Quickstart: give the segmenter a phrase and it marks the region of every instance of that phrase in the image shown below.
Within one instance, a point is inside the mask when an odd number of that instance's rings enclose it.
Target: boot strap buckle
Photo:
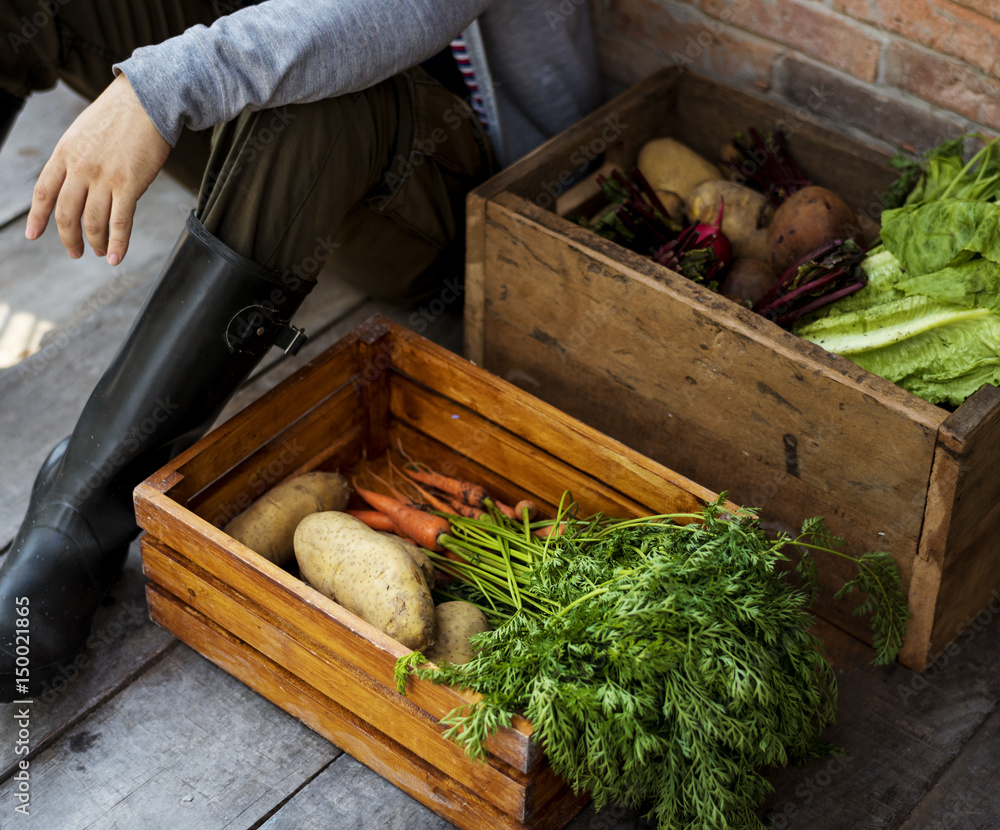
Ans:
[[[307,339],[304,331],[281,319],[275,309],[262,305],[251,305],[240,310],[229,322],[226,333],[226,341],[230,351],[252,354],[259,351],[258,344],[275,345],[283,349],[286,354],[295,355]]]
[[[304,331],[296,326],[287,324],[278,331],[274,345],[282,349],[286,355],[296,355],[308,339]]]

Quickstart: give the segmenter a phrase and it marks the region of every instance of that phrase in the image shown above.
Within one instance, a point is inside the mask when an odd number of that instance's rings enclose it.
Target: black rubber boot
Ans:
[[[132,540],[138,535],[131,493],[137,484],[204,434],[232,396],[273,344],[296,352],[305,336],[288,323],[314,283],[261,267],[225,246],[192,217],[118,354],[96,386],[70,438],[53,450],[38,476],[24,520],[7,554],[0,558],[0,701],[23,700],[40,694],[84,646],[95,612],[120,572]]]
[[[2,147],[24,103],[23,99],[21,99],[6,93],[0,92],[0,147]]]

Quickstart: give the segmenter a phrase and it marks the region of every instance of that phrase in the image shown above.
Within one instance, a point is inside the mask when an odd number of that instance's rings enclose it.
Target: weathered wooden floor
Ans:
[[[143,830],[433,828],[450,825],[148,621],[137,544],[122,578],[96,621],[85,661],[63,688],[29,706],[29,755],[15,754],[19,730],[14,706],[0,706],[0,829],[139,828]],[[777,791],[768,803],[775,827],[811,830],[961,828],[1000,829],[1000,605],[997,601],[924,677],[900,667],[872,669],[868,647],[826,626],[821,629],[840,682],[840,720],[828,737],[846,751],[844,756],[770,774]],[[51,446],[70,430],[78,412],[125,331],[194,200],[166,177],[159,179],[141,203],[129,256],[117,270],[91,255],[78,263],[67,260],[52,229],[36,244],[23,240],[23,219],[34,178],[61,131],[83,104],[61,89],[33,99],[0,156],[0,434],[5,462],[0,473],[0,548],[13,536],[25,507],[33,474]],[[266,364],[229,409],[234,412],[378,309],[405,324],[409,313],[381,306],[330,279],[323,280],[299,319],[313,338],[296,360]],[[576,830],[647,827],[632,811],[611,807],[596,815],[589,808],[569,825]],[[17,761],[29,759],[30,815],[18,814]],[[456,322],[441,318],[428,334],[456,351],[462,342]]]

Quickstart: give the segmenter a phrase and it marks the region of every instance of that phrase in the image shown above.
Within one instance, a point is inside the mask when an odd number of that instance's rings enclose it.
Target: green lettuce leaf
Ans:
[[[889,164],[902,172],[898,180],[887,190],[885,205],[889,208],[948,198],[968,200],[994,200],[1000,193],[1000,152],[995,139],[987,142],[982,135],[971,133],[944,142],[926,151],[915,159],[898,153]],[[968,163],[964,159],[966,144],[970,140],[985,142],[983,146]]]
[[[981,257],[928,274],[907,276],[891,253],[884,249],[861,264],[869,277],[869,284],[843,302],[838,302],[794,329],[796,334],[848,359],[931,402],[958,405],[985,383],[1000,385],[1000,265]]]
[[[882,212],[882,240],[885,247],[896,257],[904,271],[913,275],[929,274],[969,260],[978,254],[995,263],[1000,263],[1000,206],[992,202],[951,199],[922,203]]]

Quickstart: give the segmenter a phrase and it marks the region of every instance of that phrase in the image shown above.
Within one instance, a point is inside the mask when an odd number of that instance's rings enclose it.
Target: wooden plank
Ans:
[[[287,378],[279,391],[272,390],[262,396],[257,406],[247,408],[212,431],[209,437],[175,458],[159,471],[157,480],[162,481],[175,476],[170,485],[171,496],[181,504],[224,473],[253,453],[261,443],[277,433],[283,432],[296,423],[301,416],[322,404],[329,404],[329,399],[351,380],[356,359],[357,342],[355,338],[349,337],[341,341],[336,348],[325,352]],[[288,399],[297,401],[294,407],[286,405]]]
[[[599,512],[625,517],[651,515],[654,511],[540,450],[503,428],[399,376],[392,384],[392,409],[394,417],[499,473],[509,480],[520,482],[530,493],[548,504],[558,504],[561,493],[569,489],[588,515]],[[585,468],[590,459],[584,454],[576,460]],[[685,498],[678,509],[684,510],[690,502]],[[669,506],[662,512],[674,512],[677,508]]]
[[[872,652],[840,630],[822,623],[817,626],[837,675],[839,690],[839,717],[823,737],[846,750],[844,758],[821,760],[767,774],[777,791],[766,801],[778,830],[842,830],[846,828],[898,828],[904,825],[914,805],[932,791],[962,751],[995,716],[996,701],[1000,693],[1000,600],[932,665],[921,675],[900,665],[879,668],[868,665]],[[947,791],[957,799],[974,799],[994,766],[975,774],[948,779]],[[917,824],[931,829],[933,824]]]
[[[995,711],[977,730],[975,734],[955,760],[947,767],[932,789],[916,804],[915,808],[900,825],[900,830],[922,830],[960,827],[964,830],[993,830],[1000,826],[1000,774],[996,762],[997,754],[996,749],[1000,736],[1000,712]]]
[[[386,687],[340,658],[323,644],[301,635],[289,638],[281,621],[265,608],[247,597],[232,592],[226,585],[164,545],[147,537],[143,545],[144,571],[154,584],[177,597],[182,597],[187,604],[365,722],[373,724],[393,724],[392,736],[402,745],[452,778],[470,787],[506,813],[523,821],[536,801],[536,781],[552,774],[546,766],[529,777],[494,758],[482,763],[471,761],[457,744],[442,738],[443,728],[437,719],[409,703],[392,688]],[[184,640],[183,632],[174,632]]]
[[[30,707],[31,758],[38,755],[45,747],[56,741],[68,727],[107,702],[121,688],[176,645],[176,640],[149,620],[144,595],[145,580],[142,573],[138,543],[131,550],[121,576],[96,614],[85,651],[44,689]],[[24,756],[18,756],[12,739],[0,741],[0,781],[10,775]],[[0,705],[0,711],[7,715],[17,707]],[[10,735],[9,726],[5,725],[0,734]]]
[[[759,456],[774,470],[788,470],[817,488],[836,488],[839,500],[861,513],[878,517],[889,527],[916,541],[924,507],[918,496],[926,492],[936,431],[946,413],[909,395],[894,385],[793,336],[744,309],[637,256],[623,264],[616,261],[619,252],[599,238],[506,194],[490,203],[490,260],[496,263],[488,289],[490,325],[495,317],[537,340],[549,358],[549,375],[570,374],[589,366],[604,368],[606,379],[592,394],[612,399],[629,389],[644,399],[665,401],[674,413]],[[501,352],[504,344],[487,339],[487,353]],[[546,397],[546,378],[540,378],[539,396]],[[859,474],[844,482],[845,469]],[[545,320],[538,318],[536,308],[546,308]]]
[[[964,556],[963,552],[985,534],[991,535],[996,526],[990,514],[1000,500],[1000,484],[996,472],[1000,459],[1000,388],[986,385],[972,396],[942,423],[939,433],[939,455],[946,455],[955,466],[954,473],[942,471],[946,484],[935,488],[942,505],[937,509],[948,509],[947,536],[944,549],[937,545],[921,551],[921,555],[941,560],[946,549],[950,558]],[[932,507],[938,506],[928,504],[928,523]],[[945,488],[950,486],[952,491],[946,498]],[[924,533],[930,533],[934,527],[929,527]]]
[[[365,456],[370,459],[376,459],[388,449],[390,383],[392,361],[393,341],[390,330],[376,321],[371,321],[359,331],[358,376],[354,386],[363,429],[363,440]]]
[[[643,456],[611,437],[603,434],[546,402],[487,371],[475,370],[465,361],[416,338],[405,330],[396,334],[401,347],[395,353],[394,364],[400,371],[421,380],[459,404],[515,433],[536,446],[569,464],[582,465],[580,459],[587,458],[585,472],[599,480],[610,483],[656,510],[659,504],[694,510],[700,505],[715,498],[715,494],[706,488]]]
[[[1000,591],[1000,572],[996,560],[997,541],[995,536],[983,535],[943,565],[933,630],[928,649],[930,659],[936,657],[945,647],[959,636],[963,629]],[[989,512],[988,517],[994,524],[1000,521],[1000,504]]]
[[[920,605],[910,604],[919,610],[907,645],[926,649],[928,661],[932,661],[960,632],[964,624],[984,607],[1000,589],[1000,567],[994,555],[995,529],[1000,521],[1000,485],[994,472],[1000,464],[1000,389],[988,385],[978,391],[941,424],[929,487],[926,515],[918,552],[924,584]],[[922,644],[917,635],[918,630],[925,639]]]
[[[189,497],[186,502],[191,509],[220,527],[281,481],[315,468],[322,462],[327,466],[333,458],[334,467],[351,463],[358,458],[362,449],[361,426],[356,396],[349,387],[336,394],[322,411],[314,410],[288,429],[261,444],[260,448]],[[330,430],[331,415],[334,423],[341,425],[335,433]],[[195,487],[203,482],[191,479]]]
[[[198,564],[240,593],[253,598],[260,598],[286,621],[291,636],[300,631],[309,638],[326,643],[340,657],[363,670],[384,685],[392,687],[395,662],[409,650],[306,585],[300,580],[264,559],[196,515],[175,517],[176,506],[171,500],[142,484],[136,494],[146,488],[135,504],[140,525],[155,538],[168,541],[170,547]],[[538,750],[530,743],[531,727],[523,718],[515,718],[513,727],[499,732],[488,746],[492,753],[524,772],[530,770],[538,760]],[[473,694],[413,679],[408,689],[408,700],[440,718],[455,708],[475,699]]]
[[[0,191],[5,197],[0,209],[0,226],[26,214],[31,202],[34,183],[61,136],[88,102],[63,84],[59,84],[53,90],[33,95],[25,104],[0,152]]]
[[[465,268],[464,337],[463,352],[465,357],[474,363],[482,366],[484,358],[484,347],[483,336],[485,329],[485,221],[486,199],[476,190],[468,195],[466,201],[466,253]]]
[[[391,828],[395,830],[450,830],[455,826],[412,797],[399,791],[387,780],[345,753],[287,802],[259,830],[329,830],[334,819],[338,828]]]
[[[470,790],[458,784],[372,726],[359,719],[170,595],[150,586],[149,601],[154,617],[170,628],[182,631],[196,649],[264,696],[283,700],[305,724],[327,736],[346,751],[364,759],[371,769],[458,826],[470,830],[529,830],[528,826],[511,818]],[[583,805],[584,798],[569,798],[553,801],[531,826],[531,830],[557,830]],[[178,615],[187,615],[193,619],[181,622]]]
[[[94,827],[176,828],[180,830],[216,830],[253,827],[273,812],[287,797],[340,755],[338,748],[187,648],[177,648],[99,709],[69,728],[59,741],[33,759],[30,768],[32,808],[29,826],[81,830]],[[11,778],[0,784],[0,800],[12,807],[17,783]]]

